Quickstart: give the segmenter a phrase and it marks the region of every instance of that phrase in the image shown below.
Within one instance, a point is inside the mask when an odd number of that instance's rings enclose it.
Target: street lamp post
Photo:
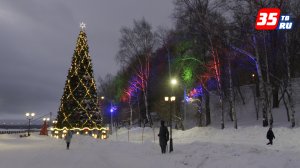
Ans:
[[[56,127],[57,121],[58,120],[53,120],[52,123],[54,127]]]
[[[116,108],[113,104],[114,100],[110,100],[110,110],[109,108],[110,114],[110,121],[111,119],[109,128],[109,132],[112,136],[113,130],[112,132],[113,126],[113,114],[115,110],[116,112]],[[106,97],[102,96],[100,98],[103,103],[104,99],[106,99]]]
[[[172,131],[172,107],[171,109],[172,105],[172,101],[175,101],[176,97],[175,99],[175,96],[171,96],[169,97],[165,97],[165,101],[167,102],[168,101],[170,102],[170,106],[169,110],[171,111],[169,111],[170,117],[170,143],[169,152],[172,152],[173,150],[173,146]],[[169,94],[173,95],[173,85],[174,87],[177,83],[177,80],[175,79],[171,79],[171,93]]]
[[[110,114],[111,112],[111,121],[110,128],[111,126],[110,133],[112,136],[113,123],[113,115],[112,117],[113,113],[113,109],[111,104]]]
[[[168,102],[169,102],[169,109],[170,119],[169,117],[170,123],[170,143],[169,152],[172,152],[173,150],[173,146],[172,131],[172,114],[173,116],[172,111],[172,102],[175,101],[176,97],[174,96],[170,96],[172,97],[165,97],[165,101]]]
[[[171,109],[170,122],[170,147],[169,152],[172,152],[173,150],[173,146],[172,131],[172,114],[173,116],[172,111]],[[173,87],[177,84],[177,80],[175,79],[171,79],[171,95],[173,95]],[[171,96],[173,97],[170,97],[170,104],[171,104],[173,100],[175,103],[175,96]]]
[[[40,135],[47,135],[48,137],[48,131],[47,127],[48,129],[48,124],[50,120],[50,118],[43,118],[44,123],[43,124],[41,131],[40,130]]]
[[[116,112],[116,107],[113,105],[113,101],[111,101],[111,106],[110,110],[111,116],[111,125],[110,123],[111,127],[110,132],[112,136],[113,122],[113,114],[115,110]]]
[[[50,118],[43,118],[43,121],[48,123],[50,120]]]
[[[35,115],[35,113],[27,113],[25,114],[27,119],[28,119],[29,123],[28,124],[28,136],[30,136],[30,125],[31,121]]]

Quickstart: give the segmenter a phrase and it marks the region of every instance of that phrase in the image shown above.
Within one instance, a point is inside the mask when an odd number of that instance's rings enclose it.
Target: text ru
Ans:
[[[292,27],[293,23],[291,22],[280,22],[279,25],[278,29],[283,30],[290,30]]]

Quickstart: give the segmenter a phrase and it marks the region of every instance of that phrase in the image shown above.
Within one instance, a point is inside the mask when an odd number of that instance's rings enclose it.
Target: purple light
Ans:
[[[201,85],[200,85],[197,87],[192,89],[189,93],[189,97],[195,98],[196,97],[202,96],[203,94],[203,90]]]

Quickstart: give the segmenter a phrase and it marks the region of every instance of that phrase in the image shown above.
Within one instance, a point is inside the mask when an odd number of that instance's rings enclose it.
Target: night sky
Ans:
[[[172,27],[172,20],[171,16],[173,8],[172,0],[25,0],[1,0],[0,5],[0,117],[0,121],[4,119],[25,119],[25,112],[34,112],[38,115],[53,112],[55,118],[60,102],[68,70],[71,65],[71,60],[76,44],[76,40],[80,30],[80,22],[85,22],[88,41],[96,82],[99,76],[104,76],[109,73],[114,74],[118,71],[118,65],[115,61],[115,56],[118,50],[118,40],[120,37],[120,30],[121,26],[133,26],[133,19],[140,19],[144,18],[151,23],[155,30],[159,25],[168,27]]]

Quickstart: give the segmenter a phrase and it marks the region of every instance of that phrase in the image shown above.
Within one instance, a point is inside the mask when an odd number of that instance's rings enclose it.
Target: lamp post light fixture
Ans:
[[[56,125],[58,121],[57,120],[53,120],[52,123],[52,128],[54,128],[58,126]]]
[[[177,84],[177,80],[175,79],[171,79],[171,85],[173,86]]]
[[[50,120],[50,118],[43,118],[44,123],[47,123],[47,125]]]
[[[43,118],[43,121],[50,121],[50,118]]]
[[[35,115],[35,113],[26,113],[25,115],[29,122],[28,123],[28,136],[30,136],[30,125],[31,121]]]
[[[54,125],[57,124],[57,120],[53,120],[52,122]]]

